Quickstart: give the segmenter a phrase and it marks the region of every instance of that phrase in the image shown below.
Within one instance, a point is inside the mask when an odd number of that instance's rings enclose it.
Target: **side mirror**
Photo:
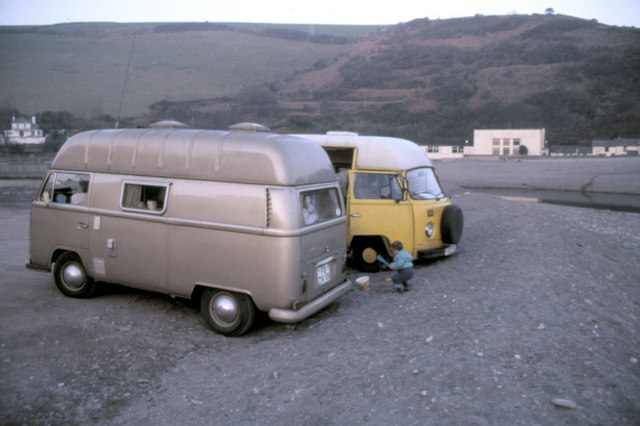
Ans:
[[[402,175],[395,175],[394,180],[395,178],[395,185],[392,186],[391,193],[392,197],[390,197],[398,203],[404,200],[407,189],[406,179],[403,178]]]

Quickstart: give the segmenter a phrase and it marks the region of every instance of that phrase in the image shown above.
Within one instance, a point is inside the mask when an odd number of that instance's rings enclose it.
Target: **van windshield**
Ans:
[[[441,188],[432,168],[424,167],[408,171],[406,175],[409,193],[412,199],[425,200],[438,199],[446,197]]]

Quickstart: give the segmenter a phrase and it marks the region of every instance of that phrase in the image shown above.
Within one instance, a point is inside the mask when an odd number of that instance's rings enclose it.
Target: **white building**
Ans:
[[[621,138],[617,138],[613,140],[592,140],[593,155],[606,156],[635,155],[640,155],[640,139]]]
[[[464,157],[464,147],[455,145],[452,146],[448,145],[428,145],[426,146],[420,146],[425,152],[429,158],[433,160],[437,160],[445,158],[449,159],[454,158],[460,158]]]
[[[548,151],[545,147],[545,129],[495,129],[491,130],[474,130],[474,138],[472,147],[465,147],[465,155],[472,155],[511,156],[520,155],[520,147],[523,146],[527,148],[527,154],[534,156],[547,155]]]
[[[31,121],[23,118],[16,118],[15,116],[12,118],[11,129],[4,131],[4,137],[7,144],[43,144],[46,139],[42,131],[37,124],[35,116],[32,116]]]

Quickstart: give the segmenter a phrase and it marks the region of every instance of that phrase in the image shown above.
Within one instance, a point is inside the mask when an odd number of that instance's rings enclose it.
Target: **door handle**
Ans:
[[[355,217],[355,218],[363,216],[360,214],[354,213],[356,214],[351,214],[351,217]]]
[[[84,223],[78,223],[77,226],[77,228],[82,230],[83,229],[87,229],[88,227],[88,225]]]

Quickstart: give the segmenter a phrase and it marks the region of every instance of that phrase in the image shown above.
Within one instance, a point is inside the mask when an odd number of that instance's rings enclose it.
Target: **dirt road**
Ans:
[[[3,181],[0,185],[0,424],[247,424],[548,425],[640,424],[640,215],[511,201],[460,187],[466,179],[493,179],[528,182],[522,166],[510,175],[496,163],[471,164],[464,160],[435,164],[443,180],[465,212],[465,226],[460,253],[448,259],[418,265],[411,292],[398,294],[379,279],[390,273],[372,274],[370,291],[353,290],[332,307],[294,327],[264,320],[243,338],[225,338],[210,331],[194,305],[166,297],[108,285],[92,300],[69,299],[57,292],[51,275],[25,269],[28,253],[28,202],[34,183]],[[563,171],[549,172],[557,176],[566,173],[571,182],[584,164],[565,163]],[[631,167],[626,180],[638,179],[638,169]],[[593,183],[606,186],[604,176]]]

